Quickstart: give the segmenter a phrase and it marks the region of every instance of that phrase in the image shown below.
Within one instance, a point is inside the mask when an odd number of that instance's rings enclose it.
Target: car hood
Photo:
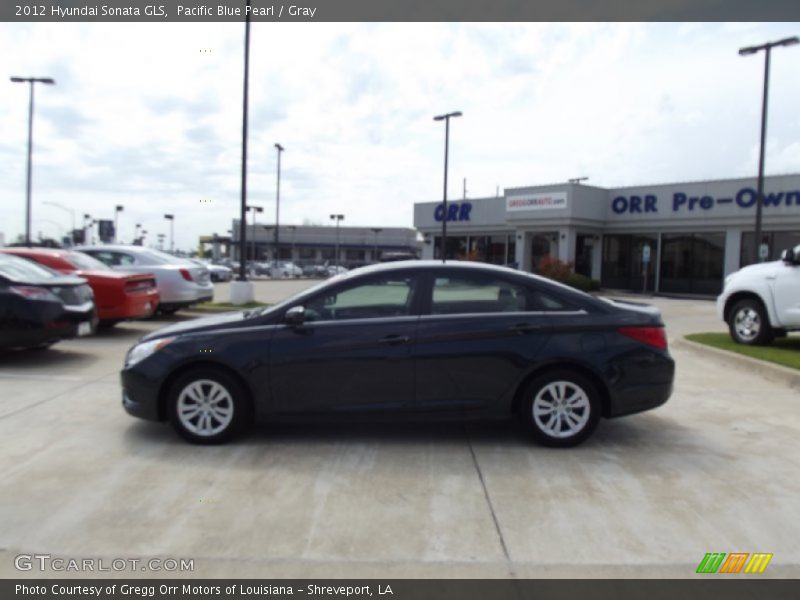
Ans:
[[[218,329],[224,329],[236,323],[244,321],[244,311],[237,311],[198,319],[194,319],[184,322],[172,324],[152,332],[142,337],[140,341],[145,341],[174,335],[178,335]]]
[[[775,271],[782,263],[781,261],[773,261],[769,262],[753,264],[742,268],[731,275],[732,278],[745,277],[750,278],[765,277],[773,274]]]

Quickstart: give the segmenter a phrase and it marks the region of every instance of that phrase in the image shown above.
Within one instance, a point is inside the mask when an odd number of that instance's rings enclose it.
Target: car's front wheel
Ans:
[[[730,313],[728,322],[730,335],[735,342],[746,345],[766,345],[772,342],[774,338],[774,333],[770,325],[768,317],[761,303],[753,299],[745,299],[736,303]]]
[[[170,410],[170,419],[175,430],[188,441],[200,444],[213,444],[225,442],[243,429],[249,420],[248,397],[240,382],[232,375],[222,370],[205,367],[191,370],[178,377],[171,387],[168,397]]]
[[[576,446],[589,437],[599,422],[601,405],[599,393],[593,383],[583,375],[566,370],[550,371],[537,377],[529,383],[523,391],[522,420],[535,440],[544,445],[555,447],[565,447]]]

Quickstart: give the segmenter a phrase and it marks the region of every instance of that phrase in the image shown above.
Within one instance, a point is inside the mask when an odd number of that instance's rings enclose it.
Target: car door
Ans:
[[[775,307],[778,318],[782,326],[789,327],[800,327],[800,253],[800,245],[795,250],[796,259],[791,262],[782,262],[778,265],[775,280],[773,286]]]
[[[546,309],[545,296],[525,285],[500,275],[441,270],[429,277],[427,289],[429,304],[423,308],[417,337],[416,356],[417,405],[420,410],[487,409],[497,405],[497,401],[514,390],[547,340],[551,315]],[[555,309],[561,305],[557,301],[551,300]]]
[[[377,411],[412,406],[414,399],[414,360],[413,351],[418,318],[417,279],[412,273],[389,273],[378,276],[362,277],[319,293],[304,301],[306,321],[299,325],[279,325],[272,338],[270,378],[274,405],[271,410],[282,413],[318,412]]]

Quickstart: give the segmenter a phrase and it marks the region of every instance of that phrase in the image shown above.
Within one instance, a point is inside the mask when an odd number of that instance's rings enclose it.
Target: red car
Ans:
[[[152,316],[159,303],[159,294],[157,290],[155,277],[151,274],[133,274],[117,272],[98,260],[83,253],[70,250],[43,248],[14,247],[0,249],[2,253],[10,254],[30,260],[65,274],[77,275],[86,279],[93,291],[99,325],[109,327],[122,320]]]

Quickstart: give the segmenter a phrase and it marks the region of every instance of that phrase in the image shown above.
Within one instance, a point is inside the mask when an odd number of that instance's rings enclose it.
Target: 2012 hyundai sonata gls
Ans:
[[[336,277],[266,310],[239,312],[173,325],[149,334],[129,351],[122,375],[124,408],[132,415],[153,420],[168,420],[189,442],[221,443],[253,422],[310,416],[397,413],[406,417],[488,418],[518,416],[536,440],[550,446],[573,446],[589,437],[601,417],[618,417],[663,405],[671,394],[674,371],[659,310],[648,306],[598,299],[546,279],[501,267],[473,263],[413,261],[366,267]]]

